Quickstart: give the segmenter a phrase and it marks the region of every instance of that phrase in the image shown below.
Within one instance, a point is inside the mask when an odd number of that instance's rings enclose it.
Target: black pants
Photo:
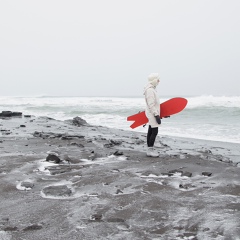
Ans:
[[[153,128],[149,125],[147,136],[147,143],[148,147],[153,147],[154,145],[155,140],[158,133],[158,127]]]

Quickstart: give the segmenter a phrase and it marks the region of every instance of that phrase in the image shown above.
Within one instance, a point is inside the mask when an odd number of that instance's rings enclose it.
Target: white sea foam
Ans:
[[[216,97],[212,96],[200,96],[196,97],[192,97],[188,98],[188,108],[207,107],[229,107],[240,108],[240,96],[227,97],[227,96]]]

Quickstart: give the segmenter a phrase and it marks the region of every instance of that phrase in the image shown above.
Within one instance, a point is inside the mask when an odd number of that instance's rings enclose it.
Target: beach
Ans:
[[[0,239],[9,240],[31,240],[50,239],[54,240],[77,239],[111,239],[115,240],[136,239],[150,240],[155,239],[200,239],[235,240],[240,239],[240,143],[222,142],[163,136],[160,130],[156,142],[156,148],[160,154],[159,158],[151,158],[146,156],[146,133],[130,131],[89,124],[79,117],[68,120],[62,121],[47,117],[36,117],[32,115],[23,115],[16,117],[0,117],[0,186],[1,190],[0,201]]]

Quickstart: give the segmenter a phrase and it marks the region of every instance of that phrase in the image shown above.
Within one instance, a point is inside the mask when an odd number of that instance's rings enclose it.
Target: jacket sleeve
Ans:
[[[146,100],[148,107],[153,115],[156,116],[158,115],[158,111],[156,107],[156,102],[155,95],[152,89],[148,89],[146,92]]]

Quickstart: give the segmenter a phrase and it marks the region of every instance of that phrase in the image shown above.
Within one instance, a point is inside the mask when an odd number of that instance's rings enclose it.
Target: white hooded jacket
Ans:
[[[160,117],[160,103],[159,98],[157,94],[156,88],[153,84],[149,83],[148,83],[144,90],[145,100],[146,104],[146,108],[145,112],[147,117],[149,121],[149,124],[152,128],[161,126],[156,121],[155,116],[159,115]]]

